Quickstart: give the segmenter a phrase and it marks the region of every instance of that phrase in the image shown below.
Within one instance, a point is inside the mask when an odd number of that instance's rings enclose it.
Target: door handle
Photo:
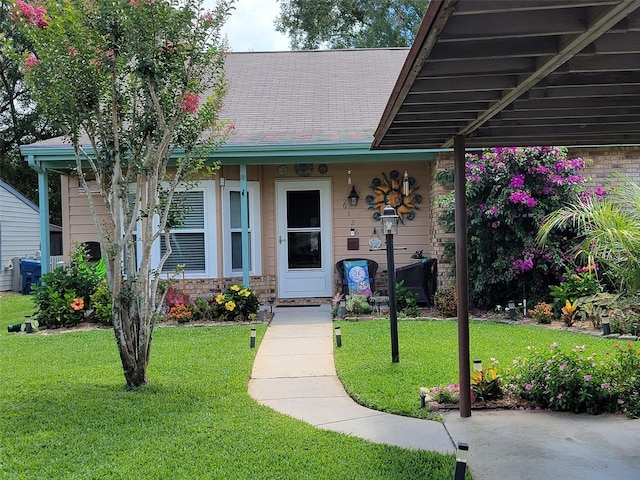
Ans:
[[[285,238],[284,240],[283,237],[279,235],[279,244],[281,244],[285,242]]]

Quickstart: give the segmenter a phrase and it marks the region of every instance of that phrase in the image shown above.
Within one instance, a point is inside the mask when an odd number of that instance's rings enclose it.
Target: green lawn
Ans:
[[[150,385],[135,392],[126,390],[113,334],[110,330],[30,335],[7,332],[7,324],[20,322],[32,309],[31,298],[23,296],[0,297],[0,479],[166,479],[170,478],[255,479],[451,479],[455,461],[453,457],[374,444],[332,432],[322,431],[258,405],[247,395],[247,385],[255,351],[249,348],[249,326],[160,328],[156,330],[149,373]],[[345,334],[345,353],[352,338]],[[264,326],[259,326],[258,339],[264,334]]]
[[[341,327],[342,347],[335,349],[336,369],[347,391],[360,403],[383,411],[418,417],[432,417],[425,409],[419,408],[419,387],[444,386],[458,382],[458,360],[457,323],[453,321],[399,321],[398,330],[400,363],[391,363],[391,347],[389,321],[335,322]],[[486,321],[471,321],[470,326],[470,353],[472,359],[481,359],[485,365],[493,357],[500,362],[498,370],[502,373],[517,356],[527,356],[527,346],[532,345],[544,350],[555,342],[562,348],[570,349],[578,345],[585,345],[587,352],[598,352],[602,355],[611,350],[617,341],[598,338],[586,335],[532,326],[510,325]]]

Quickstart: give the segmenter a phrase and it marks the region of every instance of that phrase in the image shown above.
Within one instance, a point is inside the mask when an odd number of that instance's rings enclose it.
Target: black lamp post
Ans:
[[[391,339],[392,363],[399,363],[399,354],[396,305],[394,252],[393,237],[398,231],[398,216],[394,208],[388,203],[381,214],[381,222],[382,230],[386,237],[387,268],[388,274],[389,315],[390,319]]]

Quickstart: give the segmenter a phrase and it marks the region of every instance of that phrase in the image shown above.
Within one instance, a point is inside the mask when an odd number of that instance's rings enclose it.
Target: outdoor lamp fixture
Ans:
[[[516,320],[516,309],[515,302],[512,300],[511,299],[508,303],[509,314],[511,322]]]
[[[398,224],[399,218],[395,209],[389,204],[387,204],[384,209],[382,214],[380,217],[382,230],[385,235],[394,235],[398,233]]]
[[[479,359],[475,359],[473,362],[473,367],[474,371],[482,371],[482,361]]]
[[[226,183],[226,181],[225,177],[220,177],[219,180],[219,185],[221,189],[225,187]]]
[[[468,452],[469,447],[467,443],[459,442],[456,455],[456,463],[454,475],[454,480],[464,480],[466,469],[467,462]]]
[[[275,299],[274,297],[270,297],[269,299],[268,297],[268,302],[270,306],[270,312],[272,315],[273,311],[273,305],[275,301]]]
[[[27,315],[28,316],[25,316],[24,326],[25,328],[24,329],[25,333],[32,333],[33,331],[31,320],[31,316]]]
[[[340,326],[336,326],[335,328],[336,344],[337,347],[341,347],[342,346],[341,331]]]
[[[256,329],[254,326],[252,329],[251,327],[250,340],[250,348],[255,348],[256,344]]]
[[[603,335],[611,335],[610,322],[608,315],[602,315],[601,319],[603,331]]]
[[[409,178],[408,171],[405,170],[403,176],[402,189],[402,193],[405,197],[409,195],[409,186],[410,188],[409,182]]]
[[[348,199],[351,206],[357,206],[359,198],[359,196],[355,189],[355,185],[354,187],[353,185],[350,194],[348,195]]]
[[[381,222],[382,230],[386,236],[386,248],[387,260],[388,282],[389,310],[391,338],[392,363],[399,363],[399,358],[396,297],[395,288],[396,281],[395,274],[393,236],[398,233],[398,222],[399,218],[395,209],[388,203],[381,214]]]

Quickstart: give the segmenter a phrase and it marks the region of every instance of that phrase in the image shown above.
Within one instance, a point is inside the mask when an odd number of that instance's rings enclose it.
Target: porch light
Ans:
[[[359,200],[359,196],[355,189],[355,185],[354,187],[353,185],[350,194],[348,195],[348,199],[351,206],[357,206],[358,200]]]
[[[405,197],[409,195],[409,186],[410,188],[409,181],[409,177],[408,172],[409,171],[405,170],[403,176],[402,189],[402,193]]]

